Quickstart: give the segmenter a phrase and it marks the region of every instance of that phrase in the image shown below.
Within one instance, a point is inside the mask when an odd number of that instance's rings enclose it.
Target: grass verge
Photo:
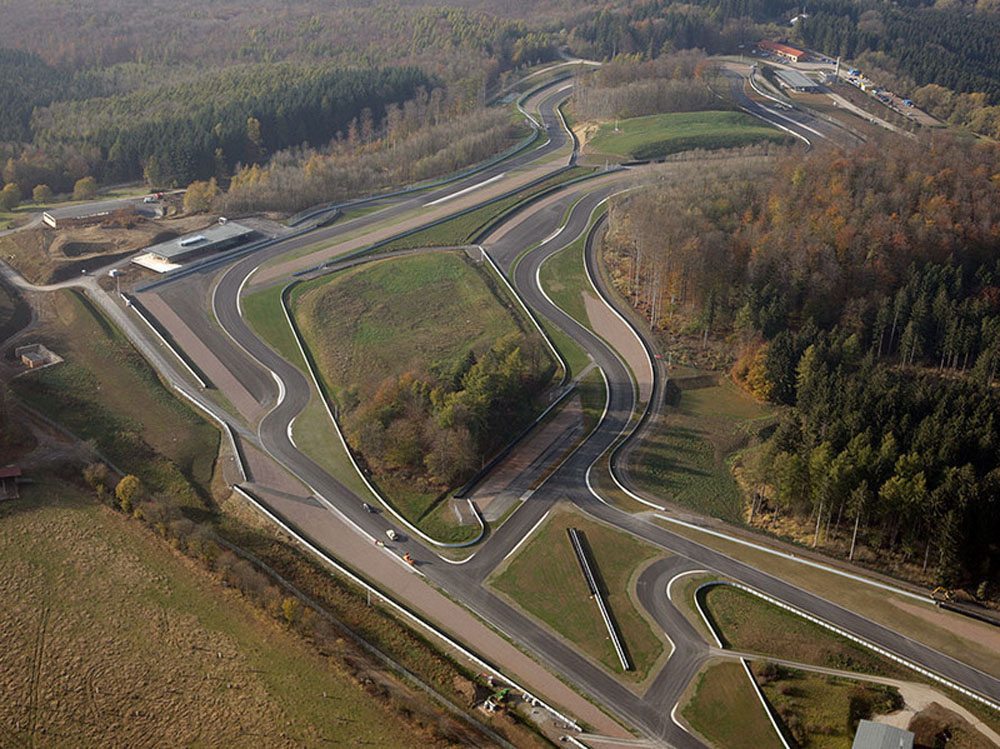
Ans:
[[[240,303],[245,318],[255,333],[287,361],[305,371],[305,365],[293,334],[289,326],[282,308],[281,296],[284,289],[284,284],[279,284],[247,295],[241,298]]]
[[[709,666],[698,675],[693,694],[681,710],[681,714],[691,727],[712,745],[724,749],[739,749],[750,746],[760,749],[781,749],[781,744],[741,665],[736,662],[723,662]]]
[[[903,679],[912,675],[909,671],[883,659],[872,652],[793,613],[780,609],[745,591],[726,585],[718,585],[703,590],[700,595],[707,615],[720,632],[724,646],[743,652],[748,652],[836,669]]]
[[[741,112],[723,111],[703,111],[663,114],[634,118],[600,125],[598,132],[587,144],[586,149],[589,154],[606,155],[627,159],[655,159],[685,150],[735,148],[760,142],[790,143],[793,139]]]
[[[490,584],[615,674],[624,674],[595,602],[591,598],[567,535],[567,528],[575,527],[583,532],[604,585],[607,602],[635,668],[624,676],[631,681],[642,681],[664,650],[664,645],[640,613],[630,594],[632,575],[645,561],[662,556],[663,552],[619,531],[611,529],[586,517],[574,510],[560,510],[551,515],[522,550],[491,578]]]

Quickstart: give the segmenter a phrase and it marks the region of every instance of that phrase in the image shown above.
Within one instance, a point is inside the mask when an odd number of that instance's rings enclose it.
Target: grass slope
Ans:
[[[661,551],[630,536],[595,522],[576,512],[560,511],[550,517],[503,571],[493,577],[490,584],[613,672],[622,673],[621,666],[595,602],[591,599],[567,534],[567,528],[576,527],[584,533],[607,591],[607,601],[636,670],[626,677],[640,682],[663,651],[663,645],[639,612],[629,593],[631,576],[644,561],[665,555]]]
[[[21,398],[80,437],[94,440],[100,452],[122,469],[137,474],[149,489],[169,493],[189,506],[199,507],[211,481],[220,432],[168,392],[152,369],[124,337],[85,297],[67,289],[51,296],[56,315],[41,326],[37,337],[66,361],[12,380],[11,389]]]
[[[759,700],[755,694],[742,666],[735,662],[723,662],[709,667],[699,674],[693,695],[681,711],[682,716],[701,736],[720,749],[741,749],[745,747],[754,747],[758,749],[778,749],[782,746],[769,721]]]
[[[603,154],[631,159],[654,159],[685,150],[733,148],[765,141],[780,143],[789,142],[791,138],[743,113],[728,111],[705,111],[653,115],[623,120],[617,123],[618,131],[615,131],[615,123],[602,123],[598,132],[587,144],[586,151],[596,154]]]
[[[753,421],[767,416],[769,412],[729,382],[713,374],[692,370],[681,376],[671,372],[674,381],[682,387],[677,405],[667,407],[657,417],[641,442],[630,455],[631,476],[643,490],[667,500],[688,506],[700,512],[736,523],[743,523],[742,500],[727,459],[746,443]]]
[[[720,631],[725,645],[741,652],[751,652],[836,669],[894,677],[905,676],[908,672],[858,645],[794,614],[778,608],[742,590],[724,585],[709,588],[701,593],[705,609]]]
[[[74,487],[45,480],[0,509],[0,587],[5,603],[0,612],[0,671],[5,699],[0,702],[0,745],[141,745],[150,741],[177,746],[220,746],[247,743],[272,746],[316,746],[330,742],[411,746],[410,730],[391,711],[380,707],[346,672],[339,660],[324,658],[259,613],[140,526],[85,497]]]

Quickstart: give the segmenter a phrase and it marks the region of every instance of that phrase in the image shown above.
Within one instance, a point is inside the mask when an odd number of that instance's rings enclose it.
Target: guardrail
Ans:
[[[579,532],[576,528],[568,528],[567,532],[591,595],[595,599],[623,669],[627,671],[632,669],[618,633],[602,595],[581,540]]]
[[[921,666],[910,660],[889,651],[863,638],[857,636],[820,618],[803,611],[742,583],[726,581],[711,581],[701,585],[695,592],[695,599],[698,610],[718,642],[719,638],[697,599],[699,594],[704,589],[719,585],[734,587],[804,619],[853,642],[881,656],[913,670],[931,680],[960,693],[994,710],[1000,711],[1000,704],[939,674]]]
[[[300,533],[247,489],[235,484],[232,489],[248,501],[250,505],[289,535],[306,550],[327,566],[348,579],[352,583],[378,597],[391,609],[403,618],[445,644],[481,669],[520,692],[526,701],[541,707],[572,730],[582,732],[581,727],[572,719],[537,697],[521,685],[439,628],[415,613],[361,577],[352,570],[339,562]]]
[[[139,318],[145,323],[158,339],[174,356],[184,367],[188,373],[192,376],[202,389],[206,389],[210,386],[205,379],[195,370],[195,365],[182,355],[179,349],[173,345],[151,320],[143,310],[143,307],[136,297],[131,298],[124,293],[119,294],[128,308],[132,309]]]

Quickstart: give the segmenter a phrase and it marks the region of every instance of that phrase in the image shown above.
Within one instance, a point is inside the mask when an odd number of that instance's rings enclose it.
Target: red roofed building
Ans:
[[[766,51],[793,62],[800,62],[806,59],[809,55],[804,51],[786,45],[765,40],[757,44],[759,49]]]

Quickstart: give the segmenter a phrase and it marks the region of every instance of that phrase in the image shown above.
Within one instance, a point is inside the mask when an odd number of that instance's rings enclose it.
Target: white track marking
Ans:
[[[502,561],[504,561],[515,553],[522,544],[531,536],[550,514],[551,509],[544,514],[528,532],[505,556]]]
[[[424,204],[424,207],[435,206],[450,201],[463,195],[486,186],[504,177],[507,173],[505,172],[454,193],[445,196],[436,200]]]

